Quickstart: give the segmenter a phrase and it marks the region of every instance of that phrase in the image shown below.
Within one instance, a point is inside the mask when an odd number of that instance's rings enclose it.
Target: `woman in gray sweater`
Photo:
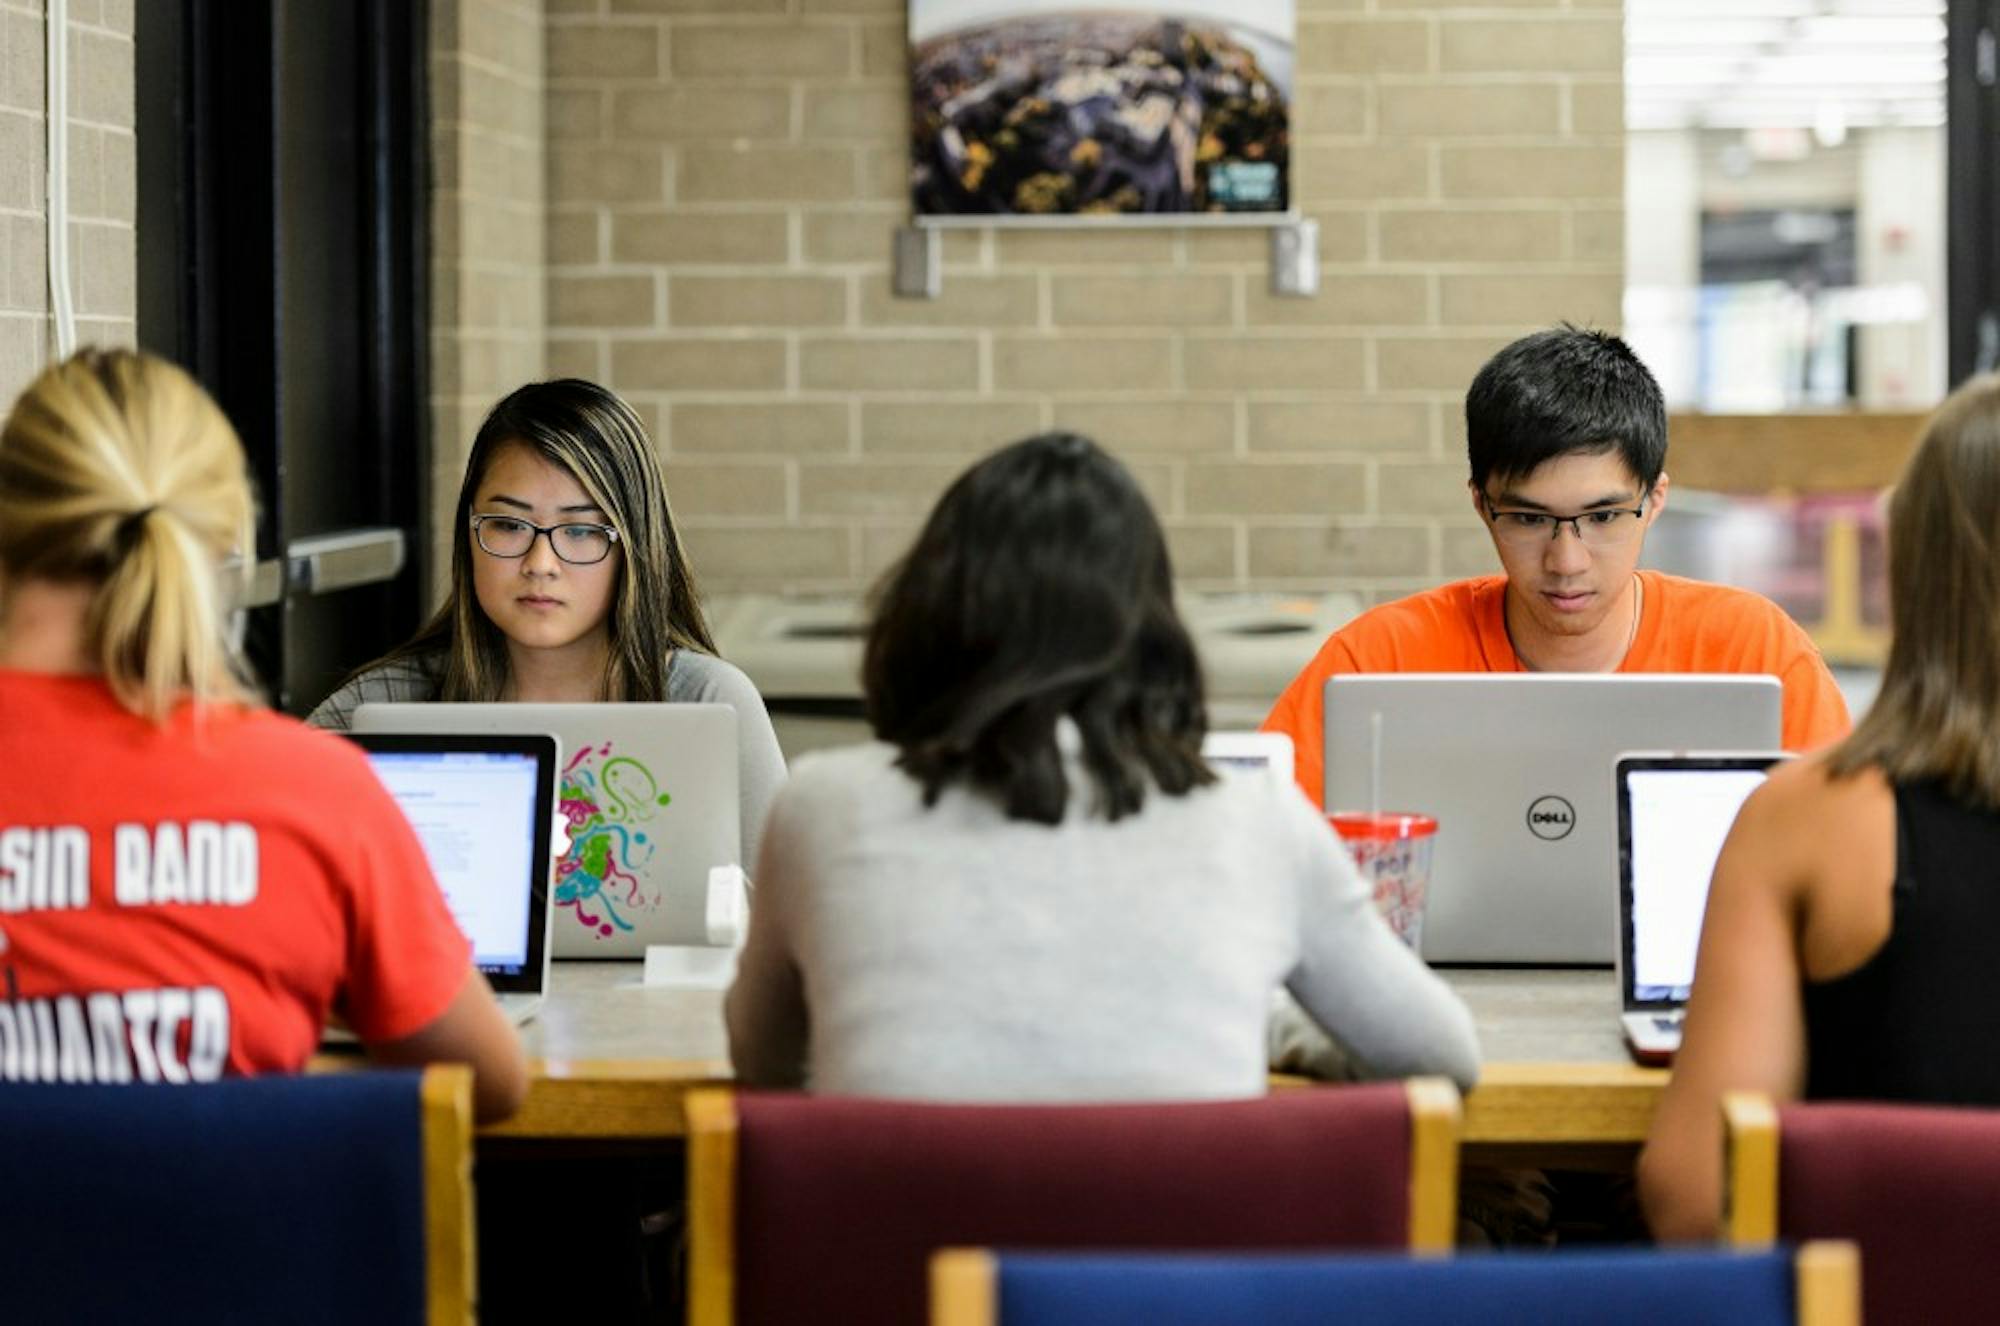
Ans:
[[[1210,769],[1199,753],[1206,722],[1198,658],[1173,605],[1170,564],[1159,525],[1127,470],[1085,438],[1053,433],[1015,444],[978,463],[952,486],[881,591],[865,654],[864,691],[878,743],[804,758],[773,808],[760,858],[750,932],[727,1008],[734,1069],[745,1083],[893,1097],[996,1101],[1210,1098],[1260,1095],[1266,1082],[1265,1021],[1279,986],[1379,1074],[1444,1073],[1470,1087],[1479,1057],[1469,1014],[1453,993],[1393,936],[1336,835],[1286,779]]]

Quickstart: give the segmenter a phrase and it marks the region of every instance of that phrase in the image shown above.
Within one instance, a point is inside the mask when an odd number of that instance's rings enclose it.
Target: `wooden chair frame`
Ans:
[[[1725,1189],[1722,1240],[1739,1248],[1767,1247],[1776,1242],[1778,1227],[1778,1111],[1771,1097],[1761,1092],[1730,1091],[1723,1096]]]
[[[1803,1244],[1794,1256],[1797,1326],[1860,1326],[1860,1284],[1858,1251],[1853,1243],[1823,1241]],[[942,1249],[930,1259],[930,1326],[999,1326],[999,1266],[997,1256],[987,1249]]]
[[[1801,1244],[1795,1255],[1797,1314],[1797,1326],[1861,1326],[1861,1274],[1859,1249],[1855,1243],[1843,1240],[1819,1240]]]
[[[434,1326],[466,1326],[475,1320],[476,1274],[476,1246],[472,1177],[472,1070],[462,1064],[439,1064],[424,1068],[420,1086],[424,1200],[427,1250],[427,1320]]]
[[[930,1264],[929,1297],[931,1326],[997,1326],[999,1312],[998,1259],[992,1251],[981,1248],[947,1248],[934,1253]]]
[[[734,1289],[736,1254],[735,1199],[739,1132],[734,1092],[725,1086],[690,1090],[684,1099],[687,1134],[689,1233],[687,1326],[731,1326],[734,1320]]]
[[[690,1217],[687,1326],[733,1326],[736,1251],[735,1202],[739,1117],[729,1088],[700,1088],[685,1096]],[[1405,1084],[1410,1114],[1409,1249],[1423,1255],[1448,1255],[1455,1242],[1461,1105],[1455,1085],[1443,1077],[1410,1078]]]
[[[1411,1128],[1410,1146],[1409,1245],[1413,1252],[1428,1255],[1448,1255],[1455,1245],[1457,1221],[1461,1103],[1455,1084],[1443,1077],[1418,1077],[1405,1081]]]

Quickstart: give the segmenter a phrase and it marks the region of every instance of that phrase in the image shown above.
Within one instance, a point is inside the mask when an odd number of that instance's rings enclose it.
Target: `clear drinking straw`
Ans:
[[[1379,821],[1382,811],[1381,785],[1382,781],[1383,716],[1380,710],[1371,712],[1371,785],[1370,808],[1372,819]]]

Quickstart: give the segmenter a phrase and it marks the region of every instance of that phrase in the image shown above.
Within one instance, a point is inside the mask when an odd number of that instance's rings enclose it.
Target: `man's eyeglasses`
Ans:
[[[1636,537],[1642,528],[1645,509],[1643,502],[1635,508],[1602,508],[1567,516],[1539,511],[1495,509],[1482,495],[1482,501],[1496,539],[1510,547],[1528,550],[1559,537],[1563,526],[1567,524],[1582,543],[1591,548],[1618,547]]]
[[[471,527],[479,547],[491,556],[513,559],[527,556],[537,538],[547,535],[552,550],[560,560],[575,565],[595,564],[605,559],[619,538],[618,530],[608,525],[583,522],[573,522],[544,527],[514,516],[493,514],[481,514],[471,517]]]

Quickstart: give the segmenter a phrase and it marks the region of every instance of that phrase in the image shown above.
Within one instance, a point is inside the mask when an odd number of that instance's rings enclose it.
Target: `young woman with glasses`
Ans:
[[[527,1089],[524,1056],[436,887],[416,836],[357,748],[263,709],[226,629],[232,592],[241,590],[254,519],[245,459],[234,431],[210,398],[178,367],[128,350],[85,350],[42,373],[17,400],[0,433],[0,1081],[182,1083],[301,1068],[335,1009],[378,1059],[403,1065],[449,1059],[471,1064],[481,1119],[511,1114]]]
[[[522,386],[493,407],[475,437],[455,512],[450,594],[441,609],[410,641],[351,676],[307,721],[345,730],[358,704],[383,701],[724,702],[737,711],[744,860],[752,860],[766,810],[784,776],[783,761],[762,699],[741,671],[716,657],[693,576],[676,530],[657,456],[637,414],[613,392],[590,382],[568,379]]]

